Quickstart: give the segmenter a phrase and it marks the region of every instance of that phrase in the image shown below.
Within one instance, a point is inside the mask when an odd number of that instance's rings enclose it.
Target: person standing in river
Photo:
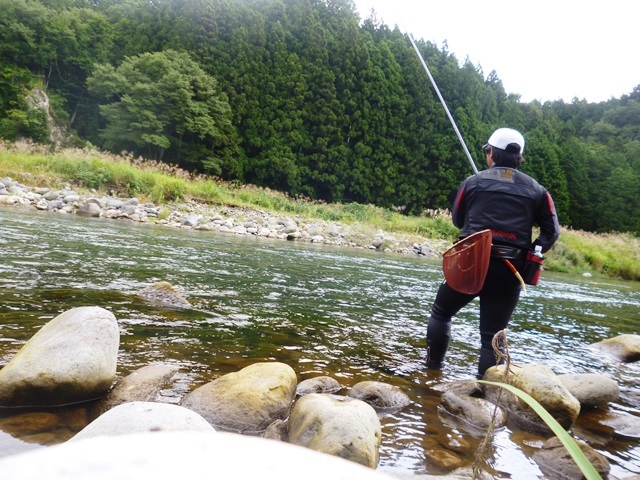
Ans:
[[[467,178],[457,192],[452,211],[454,225],[461,229],[459,240],[486,229],[491,229],[492,244],[488,270],[480,291],[476,294],[462,293],[453,289],[446,281],[441,284],[432,307],[427,329],[427,369],[441,370],[450,341],[451,318],[475,298],[480,297],[480,329],[481,348],[478,366],[478,378],[482,377],[487,369],[496,363],[491,343],[494,335],[506,327],[518,302],[522,284],[505,260],[522,273],[527,253],[539,245],[543,253],[549,250],[559,238],[560,229],[553,201],[548,192],[537,181],[517,170],[524,161],[523,154],[525,140],[521,133],[509,128],[499,128],[491,136],[483,148],[489,168]],[[539,225],[540,234],[532,243],[532,228]]]

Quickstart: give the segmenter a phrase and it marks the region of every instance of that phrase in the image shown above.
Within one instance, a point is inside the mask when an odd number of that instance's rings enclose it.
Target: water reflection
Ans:
[[[0,362],[5,363],[44,323],[74,306],[97,305],[110,309],[118,319],[121,330],[118,375],[124,375],[146,364],[169,364],[181,367],[177,383],[162,394],[165,402],[176,403],[198,384],[258,361],[277,360],[293,366],[301,381],[317,375],[333,375],[346,388],[362,380],[379,380],[397,385],[410,395],[412,403],[401,411],[382,416],[383,440],[380,465],[423,473],[445,473],[458,466],[469,465],[482,437],[439,413],[439,393],[431,388],[439,381],[473,378],[479,345],[476,302],[464,309],[454,321],[452,342],[443,373],[424,371],[424,339],[427,313],[440,281],[439,262],[413,257],[390,255],[179,229],[6,208],[0,210],[0,235],[3,264],[0,270]],[[603,372],[617,381],[623,389],[623,397],[610,409],[639,417],[637,385],[640,378],[640,364],[620,365],[587,348],[588,344],[623,333],[639,332],[640,287],[636,284],[545,273],[541,286],[529,290],[516,311],[509,330],[510,349],[515,363],[543,362],[559,373]],[[535,478],[541,475],[530,459],[543,438],[504,429],[497,432],[489,469],[498,477]],[[598,417],[586,417],[576,427],[576,436],[587,439],[612,462],[612,473],[620,477],[640,472],[640,449],[637,438],[621,438],[619,434],[597,430]],[[194,305],[192,310],[173,310],[147,306],[135,293],[157,281],[169,281]],[[25,435],[0,424],[0,455],[12,454],[35,445],[24,441]],[[52,422],[50,440],[34,443],[38,446],[64,440],[81,422],[64,427]]]

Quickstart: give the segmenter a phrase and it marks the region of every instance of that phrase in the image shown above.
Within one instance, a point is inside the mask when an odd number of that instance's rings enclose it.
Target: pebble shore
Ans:
[[[120,199],[115,196],[98,196],[94,190],[86,194],[78,193],[70,184],[61,189],[54,189],[28,186],[8,178],[0,179],[0,205],[23,205],[60,214],[69,214],[152,223],[179,228],[185,228],[229,234],[246,235],[276,239],[416,255],[432,258],[440,257],[451,244],[447,240],[429,239],[423,237],[386,232],[367,225],[357,223],[351,224],[304,219],[299,216],[287,216],[259,209],[244,207],[219,206],[190,201],[161,205],[139,202],[137,198]]]

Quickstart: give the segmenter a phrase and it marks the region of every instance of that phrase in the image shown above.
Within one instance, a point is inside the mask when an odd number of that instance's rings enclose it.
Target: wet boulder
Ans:
[[[558,378],[571,394],[579,401],[582,408],[595,407],[599,407],[617,400],[620,394],[620,390],[617,382],[602,374],[566,374],[557,376]]]
[[[153,304],[171,307],[184,308],[191,308],[191,304],[181,295],[175,287],[168,282],[158,282],[145,288],[137,294],[146,301]]]
[[[211,432],[216,431],[207,421],[195,412],[177,405],[151,402],[132,402],[119,405],[106,412],[90,423],[73,437],[72,441],[95,437],[121,435],[135,433],[169,431],[188,431]]]
[[[296,390],[296,395],[301,396],[312,393],[335,393],[341,390],[342,388],[338,381],[331,377],[327,376],[320,376],[305,380],[299,383]]]
[[[283,420],[288,417],[295,395],[297,383],[296,374],[292,368],[285,364],[277,362],[265,362],[251,365],[239,371],[224,375],[198,388],[186,395],[182,402],[182,406],[193,410],[201,415],[217,429],[252,434],[264,432],[270,424],[279,419]]]
[[[116,318],[111,312],[100,307],[80,307],[66,311],[43,326],[0,371],[0,406],[55,406],[83,402],[101,397],[108,391],[115,379],[119,344],[119,331]]]
[[[127,376],[119,380],[104,398],[98,402],[94,409],[99,415],[120,404],[131,402],[151,402],[156,401],[159,393],[165,387],[178,371],[178,367],[165,365],[149,365],[136,370]]]
[[[527,393],[540,403],[564,429],[570,429],[580,413],[580,403],[567,389],[551,369],[538,363],[520,366],[511,365],[508,377],[508,382],[505,382],[506,374],[506,365],[500,365],[489,368],[485,374],[484,379],[488,381],[507,383]],[[549,433],[550,431],[546,425],[528,405],[518,397],[506,390],[501,393],[501,401],[507,411],[508,419],[524,430],[541,433]],[[485,385],[486,398],[496,404],[501,388]]]
[[[407,394],[403,392],[400,388],[383,382],[371,381],[362,381],[353,386],[348,392],[348,396],[354,398],[361,400],[367,403],[377,410],[399,409],[410,404],[410,400]]]
[[[486,431],[490,425],[494,424],[494,428],[500,428],[506,424],[506,415],[503,409],[483,398],[479,398],[457,393],[453,391],[449,391],[443,394],[441,407],[444,411],[474,428],[481,431]]]
[[[289,442],[298,445],[343,458],[373,468],[377,466],[379,459],[379,447],[381,443],[381,426],[376,411],[368,404],[358,399],[328,394],[309,394],[300,398],[295,404],[289,419]]]
[[[594,349],[600,350],[612,356],[622,362],[634,362],[640,360],[640,335],[632,334],[624,334],[591,344],[590,347]]]
[[[541,449],[534,454],[532,458],[537,464],[547,479],[554,480],[580,480],[584,478],[582,473],[575,461],[571,456],[558,437],[552,437],[544,443]],[[576,440],[580,448],[592,465],[602,478],[607,478],[610,469],[610,465],[608,461],[604,456],[582,441]]]

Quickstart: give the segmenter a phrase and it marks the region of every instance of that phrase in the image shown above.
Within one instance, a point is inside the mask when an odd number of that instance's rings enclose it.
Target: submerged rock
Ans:
[[[141,290],[138,295],[145,300],[151,303],[181,308],[191,308],[191,304],[168,282],[158,282]]]
[[[55,406],[82,402],[98,398],[107,392],[115,379],[119,344],[119,331],[116,318],[111,312],[100,307],[80,307],[66,311],[42,327],[22,348],[0,372],[0,406]]]
[[[217,429],[246,433],[262,433],[277,419],[283,420],[288,417],[295,394],[297,382],[296,374],[292,368],[285,364],[277,362],[255,363],[237,372],[226,374],[198,388],[185,396],[182,405],[199,413]]]
[[[551,480],[580,480],[584,478],[583,474],[558,437],[553,437],[546,441],[541,450],[533,454],[533,459],[538,465],[547,478]],[[610,471],[610,465],[607,459],[584,442],[576,440],[580,448],[597,472],[605,479]]]
[[[325,453],[341,457],[372,468],[377,466],[379,459],[379,447],[381,443],[381,426],[376,412],[371,406],[364,402],[353,398],[327,394],[309,394],[302,397],[296,402],[289,419],[289,442]]]

